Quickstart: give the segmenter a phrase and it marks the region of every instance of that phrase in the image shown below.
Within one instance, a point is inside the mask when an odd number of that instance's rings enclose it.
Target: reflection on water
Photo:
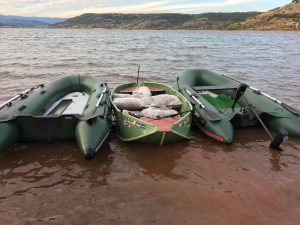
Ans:
[[[57,186],[69,186],[79,181],[83,183],[80,186],[96,187],[107,184],[107,176],[110,172],[110,164],[112,163],[111,152],[109,145],[105,145],[100,157],[90,163],[82,160],[82,156],[78,150],[77,146],[73,143],[68,143],[64,144],[57,144],[53,145],[35,144],[23,146],[19,146],[3,155],[2,156],[0,168],[1,187],[0,201],[16,195],[22,195],[25,193],[34,193],[40,189],[54,188]]]
[[[280,160],[281,156],[280,153],[275,151],[273,151],[270,159],[270,162],[272,166],[271,168],[275,171],[279,172],[283,170],[283,169],[287,167],[287,164],[283,163],[282,164]]]
[[[219,144],[196,133],[192,140],[160,147],[156,146],[120,142],[113,133],[102,151],[98,152],[94,160],[88,162],[84,160],[75,142],[59,144],[28,144],[15,146],[5,153],[0,155],[0,224],[191,224],[252,224],[298,224],[300,219],[300,140],[294,137],[283,143],[283,153],[268,149],[270,142],[266,133],[261,129],[239,129],[235,131],[234,144],[230,145]],[[126,31],[31,29],[0,29],[0,102],[19,91],[38,83],[44,83],[57,77],[72,73],[85,73],[94,75],[108,82],[113,86],[121,82],[134,81],[138,64],[142,65],[141,78],[174,84],[176,78],[185,68],[204,67],[229,75],[260,88],[277,97],[299,108],[299,47],[300,33],[288,32],[223,32],[201,31]]]
[[[285,145],[284,152],[272,151],[272,154],[270,160],[272,167],[273,170],[279,172],[284,171],[290,165],[298,165],[300,162],[300,156],[299,156],[296,154],[292,154],[293,150],[296,150],[296,152],[299,152],[300,149],[298,144],[296,143],[300,141],[298,140],[295,142],[292,140],[297,138],[292,138],[288,143],[284,143]]]
[[[143,175],[147,175],[152,177],[152,178],[157,180],[169,178],[179,179],[183,177],[177,174],[173,170],[177,165],[177,160],[180,160],[188,147],[188,141],[183,141],[183,142],[159,147],[155,146],[141,144],[129,143],[124,143],[124,149],[130,149],[124,153],[129,161],[134,164],[137,163],[139,167],[143,168]]]

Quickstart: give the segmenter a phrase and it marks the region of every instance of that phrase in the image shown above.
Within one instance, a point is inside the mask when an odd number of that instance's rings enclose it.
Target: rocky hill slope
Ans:
[[[234,23],[228,24],[219,28],[228,29],[242,29],[265,30],[300,30],[300,0],[295,0],[288,4],[282,7],[279,7],[264,13],[262,13],[252,18],[249,18],[241,22]]]

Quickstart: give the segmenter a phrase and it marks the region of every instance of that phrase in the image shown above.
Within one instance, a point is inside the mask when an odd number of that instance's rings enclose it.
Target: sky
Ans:
[[[67,18],[77,16],[86,13],[187,13],[194,14],[206,12],[233,12],[242,11],[266,11],[290,3],[292,0],[84,0],[86,1],[78,0],[0,0],[0,14],[5,15],[36,16],[58,17]]]

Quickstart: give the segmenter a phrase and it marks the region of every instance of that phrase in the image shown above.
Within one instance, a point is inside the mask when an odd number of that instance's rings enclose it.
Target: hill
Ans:
[[[67,20],[63,22],[52,25],[49,27],[64,28],[96,28],[119,29],[158,29],[156,30],[165,29],[214,29],[218,27],[229,23],[238,22],[257,15],[260,13],[256,12],[248,12],[242,13],[238,12],[236,13],[208,13],[192,15],[190,14],[177,14],[173,13],[153,14],[95,14],[89,13],[78,16]]]
[[[2,26],[21,27],[27,27],[40,26],[52,24],[65,21],[67,19],[58,18],[38,17],[26,17],[20,16],[4,15],[0,15],[0,23]]]
[[[241,22],[234,23],[228,24],[220,28],[227,29],[242,29],[265,30],[300,30],[300,0],[295,0],[285,6],[276,8],[267,12],[260,14],[252,18],[249,18]]]

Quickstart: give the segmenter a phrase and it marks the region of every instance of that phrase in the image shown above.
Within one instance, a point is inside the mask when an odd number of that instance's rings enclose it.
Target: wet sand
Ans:
[[[279,224],[299,224],[300,216],[300,193],[299,186],[300,140],[291,139],[283,144],[284,152],[273,151],[268,148],[269,142],[265,133],[260,129],[243,130],[236,131],[235,144],[229,146],[219,145],[199,135],[193,140],[161,147],[120,142],[113,133],[102,151],[98,153],[95,159],[90,162],[84,160],[75,143],[18,145],[0,157],[0,224],[160,224]]]

